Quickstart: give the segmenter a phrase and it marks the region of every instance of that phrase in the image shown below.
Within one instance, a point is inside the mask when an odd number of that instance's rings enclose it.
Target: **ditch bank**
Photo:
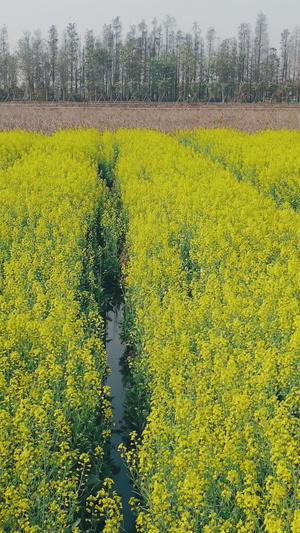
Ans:
[[[102,162],[99,168],[99,176],[105,181],[108,191],[101,219],[99,235],[99,242],[101,253],[101,283],[103,288],[100,311],[105,321],[105,342],[107,357],[108,372],[106,381],[109,391],[113,418],[109,446],[109,455],[107,459],[110,470],[110,476],[114,482],[113,488],[121,499],[123,520],[119,531],[123,533],[136,533],[135,518],[129,502],[132,497],[136,496],[127,465],[121,456],[120,445],[127,445],[129,441],[129,435],[131,428],[128,422],[126,402],[128,386],[128,375],[126,365],[126,356],[127,350],[123,335],[124,306],[123,299],[121,268],[121,262],[126,232],[126,217],[122,207],[120,191],[115,179],[114,169],[118,154],[118,148],[114,145],[114,156],[112,160]]]
[[[127,442],[129,435],[129,429],[124,418],[125,411],[124,406],[126,394],[126,387],[122,361],[126,348],[121,339],[121,326],[123,318],[123,305],[122,303],[109,311],[106,316],[106,350],[108,358],[108,366],[110,370],[106,383],[110,390],[110,396],[113,415],[113,425],[110,443],[110,457],[112,465],[112,478],[114,482],[114,487],[117,493],[121,496],[123,520],[122,531],[129,533],[135,533],[135,519],[129,503],[130,498],[134,496],[134,492],[127,466],[121,457],[119,446]]]

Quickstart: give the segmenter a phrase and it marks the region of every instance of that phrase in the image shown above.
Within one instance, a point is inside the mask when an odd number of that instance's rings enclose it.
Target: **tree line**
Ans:
[[[237,36],[221,40],[212,26],[203,37],[199,24],[195,21],[191,32],[186,33],[178,29],[175,18],[167,16],[161,24],[155,18],[149,27],[144,20],[136,26],[132,26],[124,39],[122,35],[122,24],[119,16],[104,26],[101,36],[97,36],[91,29],[81,40],[75,23],[69,23],[60,38],[55,24],[50,27],[46,37],[38,30],[32,33],[24,32],[13,51],[10,46],[8,31],[5,25],[0,28],[0,101],[28,101],[189,101],[222,102],[229,101],[248,102],[271,101],[300,101],[300,26],[291,31],[287,29],[282,30],[279,50],[270,45],[267,20],[263,13],[258,13],[254,30],[248,22],[239,25]]]

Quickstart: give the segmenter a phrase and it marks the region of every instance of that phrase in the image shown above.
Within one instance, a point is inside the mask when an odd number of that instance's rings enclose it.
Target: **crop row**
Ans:
[[[128,259],[123,268],[127,309],[127,326],[131,323],[128,341],[134,348],[135,356],[131,353],[130,364],[135,386],[143,393],[147,418],[145,428],[126,457],[143,500],[137,504],[137,529],[145,533],[186,533],[190,532],[219,533],[245,532],[294,533],[300,531],[299,484],[300,433],[299,342],[300,329],[299,314],[300,277],[299,250],[300,225],[298,213],[291,209],[277,209],[272,198],[260,193],[252,184],[239,180],[219,163],[180,144],[172,136],[150,131],[118,132],[119,156],[116,168],[124,209],[129,220],[126,242]]]
[[[98,177],[98,167],[103,157],[99,132],[78,130],[58,132],[51,137],[21,132],[1,133],[0,210],[0,446],[0,530],[18,533],[94,531],[102,517],[110,513],[105,531],[115,531],[120,521],[119,501],[111,491],[111,481],[107,480],[102,487],[104,451],[109,431],[111,412],[104,383],[107,362],[103,342],[103,323],[99,313],[101,259],[97,239],[98,228],[107,193],[106,185]]]

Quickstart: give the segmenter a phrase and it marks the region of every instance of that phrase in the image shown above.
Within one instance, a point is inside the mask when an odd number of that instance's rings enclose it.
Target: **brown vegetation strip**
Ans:
[[[248,131],[254,131],[267,128],[278,129],[286,128],[291,129],[300,129],[300,104],[221,104],[151,103],[113,103],[104,102],[96,104],[54,103],[45,104],[41,103],[28,104],[24,103],[0,103],[0,129],[13,129],[17,127],[31,131],[35,130],[50,133],[60,128],[77,127],[94,127],[100,130],[124,128],[150,128],[165,131],[188,128],[201,127],[228,127]]]

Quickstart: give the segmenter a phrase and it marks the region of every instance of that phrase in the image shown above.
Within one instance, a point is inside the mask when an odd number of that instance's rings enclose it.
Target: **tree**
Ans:
[[[32,38],[30,32],[24,32],[23,37],[19,39],[18,44],[18,56],[21,74],[23,79],[24,93],[24,98],[27,99],[32,100],[33,95],[34,91],[34,65],[32,43]]]
[[[45,93],[46,77],[48,83],[47,68],[47,54],[44,41],[40,29],[34,32],[31,42],[32,50],[33,72],[34,94],[35,98],[45,98]]]
[[[266,77],[265,76],[267,63],[268,59],[269,45],[269,41],[266,16],[261,12],[257,15],[254,40],[254,46],[253,77],[255,84],[255,99],[263,99],[263,93],[264,95]]]
[[[113,84],[112,93],[112,97],[115,99],[117,96],[116,92],[116,88],[120,82],[121,74],[121,62],[120,57],[121,59],[122,41],[122,25],[119,17],[116,17],[112,22],[113,37],[112,60],[112,86]]]
[[[223,103],[226,100],[230,100],[234,99],[234,95],[236,79],[237,51],[237,44],[235,39],[226,39],[221,42],[221,44],[215,58],[215,67],[216,77],[221,94],[219,97]]]
[[[280,45],[281,53],[281,80],[282,82],[287,79],[289,72],[289,39],[290,33],[288,29],[284,29],[282,33],[281,34],[281,41]]]
[[[170,101],[174,100],[175,93],[176,71],[176,63],[175,56],[166,52],[159,57],[161,58],[152,58],[150,66],[150,70],[152,85],[152,93],[155,100],[160,101]]]
[[[251,56],[251,27],[249,23],[243,23],[238,27],[237,61],[237,99],[243,101],[249,101],[250,97],[251,89],[251,78],[250,74]]]
[[[158,21],[155,17],[152,22],[152,31],[150,32],[149,39],[149,47],[150,51],[149,60],[151,61],[152,58],[159,57],[162,51],[162,29],[161,25],[158,25]]]
[[[180,38],[181,44],[179,47],[180,55],[180,82],[181,96],[183,100],[191,99],[191,85],[195,77],[195,73],[197,66],[198,57],[195,53],[194,48],[194,44],[192,35],[188,33]]]
[[[165,52],[168,53],[174,53],[175,45],[175,37],[176,19],[170,15],[167,15],[163,23],[164,28],[165,32]]]
[[[207,99],[210,100],[211,96],[211,91],[213,80],[213,63],[215,50],[215,46],[216,32],[214,28],[210,27],[207,32],[206,37],[206,79],[207,95]]]
[[[291,78],[293,82],[294,88],[294,93],[296,101],[300,101],[300,28],[298,25],[293,31],[291,35],[290,43],[291,51]]]
[[[84,51],[84,63],[85,67],[84,76],[84,96],[89,100],[97,100],[97,63],[96,46],[96,42],[93,30],[89,30],[85,36]]]
[[[138,26],[139,33],[137,41],[138,47],[138,52],[140,64],[140,70],[139,91],[140,99],[150,98],[149,72],[149,59],[150,51],[148,35],[148,28],[146,23],[143,19],[142,21]]]
[[[68,47],[66,31],[63,32],[62,40],[61,45],[58,52],[58,65],[59,81],[58,86],[59,90],[60,100],[65,101],[68,95],[68,88],[69,74]]]
[[[68,65],[69,81],[68,79],[69,84],[68,89],[71,97],[73,96],[74,90],[77,95],[78,89],[78,66],[79,44],[79,38],[76,27],[76,23],[69,23],[66,30],[66,49]]]
[[[8,33],[7,28],[4,24],[0,29],[0,90],[4,92],[8,87],[8,79],[9,57],[9,50]]]
[[[52,99],[55,99],[58,95],[58,79],[59,75],[58,68],[58,41],[59,41],[57,29],[55,25],[52,25],[48,32],[48,42],[47,40],[48,47],[50,67],[50,74],[51,84],[50,88],[51,94]]]

